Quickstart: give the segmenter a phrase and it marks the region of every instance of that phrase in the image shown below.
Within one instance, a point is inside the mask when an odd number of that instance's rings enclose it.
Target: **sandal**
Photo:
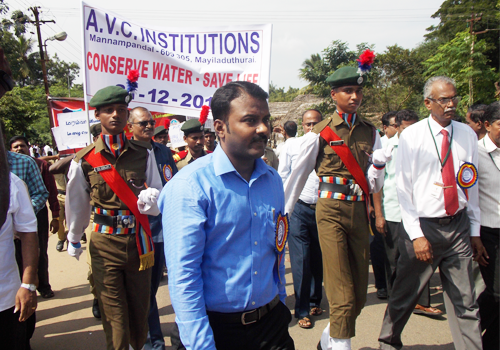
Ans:
[[[312,307],[310,311],[310,315],[314,316],[318,316],[322,314],[323,313],[323,309],[322,311],[321,307]]]
[[[51,289],[47,289],[49,290],[39,291],[39,292],[43,299],[44,298],[46,299],[54,297],[54,293]]]
[[[299,318],[298,323],[299,327],[306,329],[312,328],[313,326],[310,319],[308,317],[304,317],[300,319]]]
[[[440,316],[444,313],[442,311],[436,308],[430,307],[425,307],[419,304],[417,304],[413,312],[414,314],[418,314],[428,316]]]

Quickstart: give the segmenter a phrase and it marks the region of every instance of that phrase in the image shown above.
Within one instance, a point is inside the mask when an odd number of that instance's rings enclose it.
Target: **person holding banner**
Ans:
[[[274,169],[266,165],[262,159],[270,132],[270,115],[267,102],[268,94],[256,84],[241,81],[229,83],[215,91],[211,104],[215,129],[220,142],[214,152],[185,167],[163,189],[159,199],[159,204],[163,219],[165,254],[169,275],[169,291],[183,343],[188,350],[216,350],[294,349],[294,343],[287,329],[292,316],[285,304],[285,268],[283,255],[288,231],[288,216],[284,214],[284,198],[281,178]]]
[[[101,313],[108,350],[128,350],[130,345],[137,350],[142,348],[146,340],[148,329],[147,321],[149,308],[151,273],[151,268],[154,264],[154,249],[149,222],[145,214],[154,215],[160,214],[155,202],[161,185],[154,154],[151,150],[151,145],[140,141],[127,140],[123,131],[126,125],[129,113],[127,107],[131,97],[128,91],[118,86],[109,86],[98,91],[89,102],[90,106],[96,108],[95,116],[101,123],[102,133],[95,143],[78,152],[70,166],[67,185],[66,216],[69,229],[68,237],[68,254],[78,259],[82,251],[79,241],[89,221],[90,211],[94,212],[92,235],[89,246],[91,257],[92,271]]]
[[[313,130],[303,137],[296,163],[285,183],[286,212],[290,215],[312,170],[316,170],[319,181],[319,198],[316,205],[316,215],[319,239],[323,259],[324,281],[325,290],[330,306],[330,322],[323,334],[318,348],[325,350],[330,349],[350,349],[350,338],[355,337],[355,321],[365,304],[368,284],[369,229],[368,210],[369,194],[380,190],[383,184],[382,170],[386,161],[391,158],[382,151],[380,137],[375,127],[357,114],[357,110],[361,104],[363,96],[363,88],[366,78],[353,67],[341,67],[325,80],[332,86],[331,95],[337,109],[333,115],[314,126]]]

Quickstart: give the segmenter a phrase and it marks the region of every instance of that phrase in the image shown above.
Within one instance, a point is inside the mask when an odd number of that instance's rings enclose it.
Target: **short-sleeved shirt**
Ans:
[[[36,218],[25,183],[16,176],[17,175],[10,173],[10,198],[9,207],[5,223],[0,230],[0,312],[15,306],[15,297],[21,284],[18,267],[15,257],[14,234],[16,231],[20,236],[24,232],[36,232],[37,228],[37,222]]]

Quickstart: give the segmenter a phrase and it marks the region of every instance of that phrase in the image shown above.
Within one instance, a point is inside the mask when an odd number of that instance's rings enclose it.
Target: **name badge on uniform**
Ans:
[[[473,164],[468,162],[464,162],[460,167],[457,173],[456,180],[459,187],[465,190],[475,185],[477,181],[478,177],[477,173],[477,169]]]
[[[94,168],[94,170],[96,173],[100,173],[99,172],[111,169],[111,164],[106,164],[108,165],[105,165]]]

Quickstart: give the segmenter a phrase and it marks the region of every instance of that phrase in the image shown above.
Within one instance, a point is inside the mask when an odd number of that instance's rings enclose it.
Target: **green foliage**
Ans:
[[[17,86],[0,100],[0,118],[5,125],[6,132],[5,136],[6,140],[15,135],[25,135],[31,142],[50,143],[50,129],[40,56],[37,43],[30,39],[24,34],[28,29],[32,29],[28,16],[20,11],[13,11],[9,16],[8,7],[4,1],[0,0],[0,15],[4,18],[0,19],[0,45],[3,49],[12,71],[14,80]],[[83,88],[81,84],[72,85],[79,73],[79,66],[75,63],[69,63],[61,60],[55,53],[46,63],[50,95],[56,97],[83,97]]]
[[[427,39],[438,40],[440,44],[450,41],[455,38],[455,35],[459,32],[470,31],[470,22],[465,21],[471,19],[473,14],[481,17],[481,20],[474,22],[473,28],[474,32],[480,32],[489,29],[498,29],[500,26],[500,2],[497,0],[445,0],[437,11],[432,16],[432,18],[439,18],[440,21],[438,25],[427,28],[429,32],[426,36]],[[499,39],[499,31],[488,31],[480,35],[479,39],[485,40],[488,44],[488,48],[484,53],[489,59],[491,66],[495,67],[499,67],[499,51],[498,47]]]
[[[289,87],[287,91],[285,93],[285,89],[286,88],[282,87],[281,88],[276,86],[271,82],[269,89],[269,102],[289,102],[294,101],[295,97],[299,95],[299,90],[301,89]]]
[[[495,94],[494,82],[498,79],[498,75],[493,67],[489,66],[489,60],[485,53],[491,48],[485,39],[474,42],[474,52],[471,56],[471,51],[472,39],[477,40],[477,38],[470,35],[467,31],[463,31],[456,34],[453,40],[440,45],[436,53],[425,61],[424,65],[426,69],[425,76],[428,77],[439,75],[445,75],[455,79],[458,93],[462,98],[459,107],[464,114],[469,105],[469,80],[472,79],[473,85],[473,95],[472,102],[477,101],[488,104],[494,101],[494,92]]]

